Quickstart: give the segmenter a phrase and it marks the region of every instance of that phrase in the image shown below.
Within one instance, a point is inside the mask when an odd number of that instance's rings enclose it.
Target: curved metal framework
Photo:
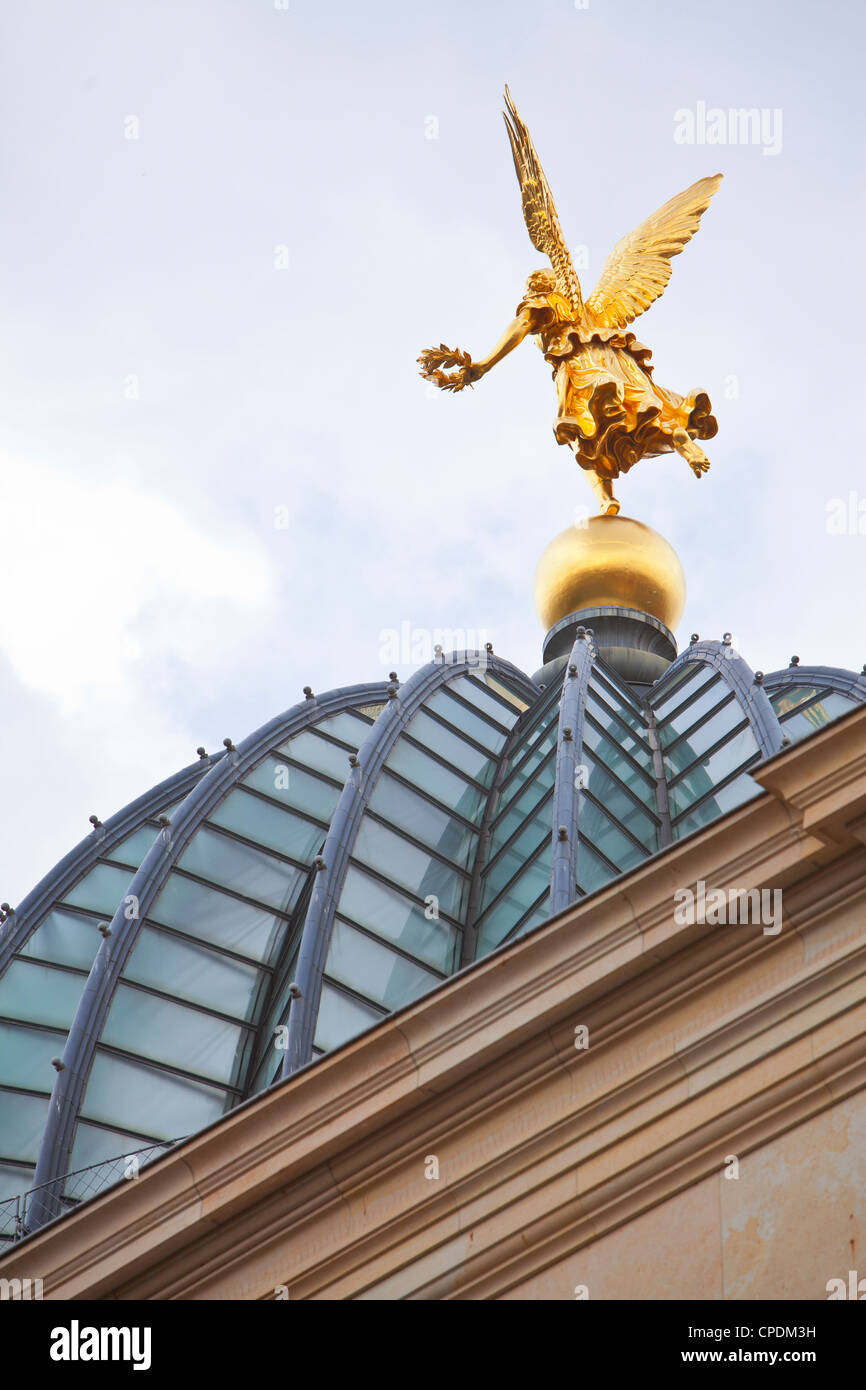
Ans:
[[[282,1065],[283,1078],[310,1062],[324,974],[336,913],[362,817],[388,755],[417,711],[423,708],[434,693],[458,677],[478,670],[480,654],[476,652],[455,654],[434,661],[417,671],[404,686],[388,686],[388,703],[363,744],[337,806],[325,844],[303,930],[296,981],[299,993],[289,1014],[287,1047]],[[519,669],[489,653],[484,668],[515,680],[535,697],[537,693]]]
[[[727,641],[693,641],[648,692],[630,688],[601,658],[590,631],[579,631],[563,669],[546,689],[494,654],[460,653],[437,657],[403,684],[378,682],[346,687],[301,701],[238,744],[183,769],[97,827],[50,872],[0,927],[0,976],[55,907],[107,859],[117,866],[124,840],[147,825],[155,838],[134,873],[132,852],[122,866],[131,877],[90,967],[81,961],[72,973],[84,980],[53,1087],[32,1186],[40,1190],[30,1214],[32,1230],[65,1209],[61,1199],[79,1119],[100,1126],[83,1104],[96,1054],[120,988],[142,977],[125,975],[127,964],[150,919],[160,930],[160,895],[171,875],[196,879],[207,892],[209,879],[179,860],[205,826],[233,834],[224,806],[245,797],[263,815],[273,813],[274,798],[261,783],[266,758],[287,741],[349,711],[361,734],[344,776],[338,769],[354,734],[320,737],[330,748],[326,796],[318,809],[294,800],[309,832],[303,854],[273,843],[272,851],[294,874],[291,905],[275,911],[276,937],[244,1024],[243,1070],[225,1091],[232,1105],[274,1080],[274,1032],[286,1032],[283,1078],[452,972],[548,918],[759,790],[747,773],[796,737],[843,712],[846,702],[866,703],[866,673],[797,665],[765,676],[754,672]],[[347,885],[361,870],[378,894],[394,890],[417,916],[427,888],[376,864],[366,862],[359,846],[375,832],[388,845],[406,844],[406,864],[430,862],[440,874],[451,868],[462,886],[460,917],[451,912],[454,961],[433,961],[349,910]],[[357,961],[388,976],[379,995],[333,969],[331,957],[339,940],[353,941]],[[317,1037],[325,987],[354,1012],[340,1035]],[[259,899],[217,877],[212,881],[246,912]],[[416,716],[429,722],[433,747],[408,728]],[[429,828],[400,821],[400,808],[414,809]],[[224,1016],[217,1004],[199,1005],[217,1027]],[[450,853],[448,836],[460,838],[465,864]],[[194,941],[196,928],[181,921],[174,932]],[[304,779],[306,765],[301,751],[288,757]],[[180,799],[169,825],[153,822]],[[486,748],[478,720],[497,733]],[[224,948],[241,971],[250,961]],[[235,829],[243,842],[268,846]],[[94,904],[80,911],[95,919]]]
[[[584,722],[589,679],[596,654],[589,633],[579,629],[566,666],[558,727],[553,815],[550,891],[550,910],[551,916],[565,909],[575,900],[579,830],[580,793],[585,784],[582,760]]]
[[[317,699],[309,697],[267,723],[217,761],[186,796],[171,825],[162,830],[131,881],[97,953],[73,1019],[50,1100],[48,1118],[40,1146],[33,1186],[50,1193],[49,1185],[66,1174],[71,1154],[75,1127],[95,1051],[119,979],[148,914],[171,869],[203,820],[225,797],[243,775],[276,744],[328,715],[365,702],[382,701],[388,688],[382,683],[340,688]],[[56,1214],[56,1199],[46,1194],[33,1216],[34,1226]]]

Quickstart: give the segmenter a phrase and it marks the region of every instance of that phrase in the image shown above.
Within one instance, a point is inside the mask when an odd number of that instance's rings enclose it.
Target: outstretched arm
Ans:
[[[421,368],[421,374],[441,388],[448,390],[459,390],[479,379],[497,363],[521,343],[531,331],[530,314],[524,310],[509,325],[502,337],[489,355],[477,362],[473,362],[469,354],[446,348],[444,344],[438,349],[425,350],[418,358]],[[450,375],[443,368],[458,368]]]

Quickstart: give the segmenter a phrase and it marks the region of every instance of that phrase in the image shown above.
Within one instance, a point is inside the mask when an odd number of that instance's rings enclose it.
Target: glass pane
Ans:
[[[456,734],[434,720],[421,710],[411,719],[406,731],[409,735],[442,757],[459,771],[487,786],[492,780],[496,765],[495,759],[472,747]]]
[[[301,871],[277,860],[263,851],[240,843],[208,827],[200,827],[178,862],[179,866],[209,881],[231,888],[236,892],[287,913],[296,901],[303,875]]]
[[[715,714],[708,717],[704,723],[666,752],[665,757],[668,777],[671,778],[687,768],[699,757],[729,734],[737,727],[746,723],[747,717],[737,701],[733,699]]]
[[[0,1015],[9,1019],[20,1019],[68,1030],[71,1024],[87,978],[86,974],[57,969],[27,960],[13,960],[0,981]]]
[[[150,1137],[172,1139],[192,1134],[220,1117],[228,1107],[225,1093],[219,1089],[128,1060],[112,1056],[97,1048],[81,1113],[88,1118]]]
[[[685,708],[674,713],[669,719],[659,726],[659,735],[662,748],[666,749],[673,740],[700,721],[709,711],[714,709],[721,702],[732,695],[729,688],[720,678],[706,683],[700,695]],[[739,705],[733,700],[739,710]],[[745,717],[740,713],[739,718]]]
[[[138,1136],[80,1121],[77,1126],[70,1164],[70,1171],[105,1163],[112,1159],[120,1159],[116,1178],[123,1178],[123,1156],[132,1154],[142,1147],[142,1139]],[[84,1185],[73,1180],[66,1189],[68,1195],[74,1195]]]
[[[342,789],[279,758],[268,757],[244,778],[244,784],[264,793],[287,808],[295,808],[316,819],[329,823]],[[341,786],[349,765],[344,761],[340,776]]]
[[[499,901],[481,921],[478,937],[477,958],[484,956],[501,942],[515,924],[533,905],[545,888],[549,888],[550,870],[550,845],[548,840],[544,850],[512,885]]]
[[[579,886],[585,894],[589,894],[604,886],[618,876],[599,856],[594,853],[591,846],[582,838],[578,845],[577,870],[577,878]]]
[[[627,759],[613,742],[600,732],[587,720],[584,727],[584,739],[583,746],[584,754],[590,749],[594,755],[592,759],[583,758],[584,762],[602,767],[616,776],[618,782],[623,783],[647,808],[653,815],[656,811],[656,780],[644,774]]]
[[[326,832],[322,827],[239,788],[231,792],[209,817],[209,821],[233,831],[265,847],[308,864],[323,844]]]
[[[813,733],[847,712],[854,706],[854,702],[837,693],[828,693],[819,701],[798,712],[783,717],[782,724],[784,732],[794,743]]]
[[[326,974],[336,980],[344,983],[389,1010],[397,1009],[428,991],[440,982],[438,977],[338,920],[335,925],[326,966]]]
[[[604,672],[596,666],[590,674],[589,688],[599,698],[605,701],[632,727],[639,731],[645,731],[646,720],[639,702],[632,692],[618,684],[613,673],[608,668]]]
[[[651,853],[658,849],[658,823],[653,817],[629,796],[616,778],[592,755],[584,749],[583,760],[588,770],[587,787],[594,801],[598,803],[623,826]],[[581,797],[581,802],[589,798]]]
[[[106,855],[107,858],[138,868],[154,842],[158,833],[156,827],[149,825],[144,825],[126,838]]]
[[[28,1162],[35,1162],[48,1111],[49,1096],[35,1097],[12,1091],[0,1090],[0,1154],[3,1158]]]
[[[587,711],[597,722],[604,732],[615,745],[624,749],[646,769],[652,777],[652,756],[646,739],[643,734],[628,730],[620,719],[616,718],[611,710],[589,692],[587,700]],[[588,720],[585,728],[591,727]]]
[[[555,777],[555,751],[558,731],[555,724],[541,731],[540,735],[529,748],[521,748],[517,757],[507,760],[505,774],[500,785],[497,810],[506,805],[519,793],[521,788],[543,767],[548,767],[544,785],[551,786]]]
[[[229,1083],[234,1082],[242,1033],[240,1028],[195,1010],[119,983],[101,1036],[104,1043],[130,1053],[166,1063],[209,1079]]]
[[[166,992],[186,1000],[247,1020],[251,1018],[257,1002],[261,971],[195,944],[180,941],[152,927],[144,926],[123,972],[125,978]]]
[[[102,939],[95,920],[56,907],[47,916],[21,949],[20,955],[73,966],[89,971]]]
[[[67,1035],[62,1032],[46,1032],[9,1023],[0,1023],[0,1084],[38,1091],[50,1092],[55,1078],[55,1073],[51,1065],[51,1059],[62,1054]],[[3,1134],[0,1126],[0,1152],[3,1152]]]
[[[507,707],[497,696],[491,694],[473,679],[466,676],[462,676],[448,682],[448,690],[455,692],[507,730],[511,728],[516,721],[516,709]]]
[[[581,844],[587,839],[623,872],[641,862],[651,852],[649,844],[643,850],[630,839],[600,806],[584,795],[579,801],[579,853]]]
[[[514,934],[515,939],[524,935],[535,927],[548,920],[550,915],[549,901],[543,901],[530,915]]]
[[[506,684],[492,676],[489,672],[485,672],[483,678],[488,687],[498,694],[516,709],[522,712],[529,708],[529,704],[525,698],[511,690]]]
[[[11,1164],[0,1164],[0,1236],[11,1237],[14,1231],[15,1209],[13,1204],[11,1210],[2,1206],[8,1199],[22,1195],[32,1188],[34,1170],[32,1166],[15,1166]]]
[[[450,807],[469,820],[477,821],[486,802],[486,792],[467,782],[455,772],[448,769],[418,748],[400,738],[388,758],[387,766],[445,805]]]
[[[439,690],[426,701],[425,708],[439,715],[449,723],[484,747],[496,752],[500,751],[506,740],[507,734],[505,730],[499,729],[466,707],[445,690]]]
[[[149,915],[152,920],[235,951],[256,960],[269,960],[276,940],[287,928],[287,924],[270,913],[172,872],[169,876]]]
[[[543,842],[550,839],[552,828],[550,816],[553,800],[547,802],[541,812],[528,821],[526,826],[507,849],[502,852],[485,873],[483,881],[482,908],[486,908],[517,873]]]
[[[339,905],[340,912],[382,937],[394,941],[405,951],[448,975],[455,968],[459,934],[454,927],[443,920],[425,917],[425,908],[414,904],[394,890],[365,874],[353,865],[349,867]]]
[[[778,716],[782,716],[804,702],[817,696],[819,692],[817,687],[806,685],[787,685],[773,693],[768,692],[772,704]]]
[[[440,911],[459,920],[467,889],[467,880],[452,868],[405,840],[398,834],[375,822],[368,816],[364,816],[359,827],[352,858],[377,870],[388,879],[406,888],[422,899],[434,894],[438,899]]]
[[[748,773],[743,773],[703,802],[690,813],[684,816],[674,824],[673,830],[674,838],[682,838],[736,807],[761,794],[762,789]]]
[[[697,692],[709,681],[716,677],[715,669],[711,666],[692,661],[686,663],[670,681],[663,679],[653,691],[650,699],[656,718],[660,723],[676,707]]]
[[[669,797],[672,814],[678,815],[687,810],[692,803],[712,790],[730,774],[758,752],[756,741],[750,727],[746,726],[726,744],[702,764],[686,774],[681,780],[669,788]]]
[[[316,1046],[326,1051],[331,1051],[352,1037],[381,1021],[381,1013],[344,994],[332,986],[323,984],[316,1031]]]
[[[73,906],[77,906],[103,914],[106,920],[110,920],[128,891],[131,875],[128,870],[104,864],[96,864],[78,884],[64,895],[64,903]]]
[[[539,829],[535,839],[537,844],[545,827],[550,830],[552,823],[552,810],[553,800],[551,791],[555,769],[555,759],[551,759],[550,763],[540,772],[538,777],[524,788],[519,796],[514,799],[492,829],[488,851],[488,862],[492,860],[512,834],[531,819]]]
[[[333,738],[339,739],[351,746],[356,750],[369,734],[373,720],[363,718],[355,711],[347,710],[318,721],[315,727]],[[288,740],[291,745],[295,740]]]
[[[348,751],[318,735],[315,731],[306,731],[295,736],[279,750],[306,766],[329,775],[343,785],[349,772]],[[352,751],[357,751],[359,741],[356,740]],[[359,732],[363,732],[360,725]]]
[[[401,827],[451,861],[465,868],[473,854],[478,837],[473,831],[421,796],[383,772],[375,786],[369,801],[370,809],[380,814],[396,827]]]

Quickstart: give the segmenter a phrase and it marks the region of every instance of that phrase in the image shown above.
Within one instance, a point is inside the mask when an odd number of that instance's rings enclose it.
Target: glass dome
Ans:
[[[31,1205],[31,1229],[76,1199],[68,1173],[200,1130],[245,1099],[352,1038],[470,964],[761,792],[750,774],[760,762],[866,700],[866,677],[838,669],[797,666],[761,677],[726,642],[694,641],[653,683],[626,682],[590,630],[569,633],[569,648],[531,677],[489,651],[441,654],[406,681],[352,686],[306,698],[238,744],[202,757],[94,829],[5,919],[0,930],[0,1215],[3,1199],[38,1186],[44,1196]],[[7,1218],[0,1241],[14,1235]]]

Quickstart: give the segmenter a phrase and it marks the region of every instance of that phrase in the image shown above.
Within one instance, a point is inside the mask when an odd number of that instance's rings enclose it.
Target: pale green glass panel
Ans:
[[[550,875],[550,844],[512,885],[503,897],[481,921],[478,938],[478,957],[485,955],[499,944],[515,924],[530,908],[549,883]]]
[[[364,873],[354,865],[349,867],[338,909],[360,925],[367,927],[379,936],[393,941],[408,953],[447,975],[455,967],[459,933],[445,920],[425,917],[425,908],[411,902],[395,890]]]
[[[585,755],[588,749],[594,756],[592,762],[606,772],[614,774],[618,782],[627,786],[640,801],[653,813],[656,809],[656,784],[654,778],[645,775],[630,762],[613,742],[598,731],[590,722],[586,721],[584,728],[583,750]],[[583,762],[590,761],[584,757]]]
[[[365,816],[361,822],[356,839],[352,857],[359,862],[377,870],[385,877],[399,886],[405,887],[422,899],[434,894],[438,899],[440,911],[459,919],[466,893],[466,879],[452,868],[407,841],[395,832]]]
[[[387,762],[387,766],[445,805],[472,821],[478,820],[486,802],[486,792],[468,783],[457,773],[445,767],[420,749],[400,739],[390,753]]]
[[[659,725],[659,737],[663,749],[667,749],[671,742],[700,721],[723,700],[731,695],[730,687],[719,678],[706,684],[700,695],[686,707]],[[735,697],[732,702],[739,713],[734,719],[734,723],[739,722],[744,716]]]
[[[127,870],[104,864],[96,864],[84,878],[64,895],[63,902],[67,905],[80,907],[101,913],[110,920],[128,892],[132,874]]]
[[[330,776],[343,785],[349,772],[348,751],[320,736],[314,731],[306,731],[297,735],[278,750],[305,766]],[[356,741],[353,751],[357,750],[360,741]]]
[[[625,750],[649,772],[652,773],[652,755],[645,735],[640,734],[626,728],[621,720],[614,718],[610,710],[589,692],[587,700],[587,710],[600,725],[605,733],[614,745]],[[583,739],[587,739],[587,730],[592,727],[587,720]]]
[[[670,682],[660,683],[659,691],[653,690],[650,699],[657,720],[660,724],[669,713],[679,706],[683,701],[692,697],[707,684],[718,677],[714,667],[692,661],[687,663]]]
[[[149,915],[152,920],[257,960],[269,960],[277,937],[286,929],[286,922],[265,910],[241,901],[175,873],[171,872]]]
[[[21,949],[19,955],[72,966],[89,971],[97,951],[103,939],[93,918],[84,917],[61,908],[55,908],[47,916]]]
[[[264,847],[305,863],[310,862],[322,844],[326,833],[319,825],[241,789],[235,789],[225,798],[209,817],[210,822],[232,831]]]
[[[395,1010],[427,992],[441,982],[439,978],[337,919],[334,927],[325,972],[330,977],[349,986],[356,991],[389,1010]]]
[[[20,1019],[66,1030],[70,1027],[87,978],[86,974],[57,969],[28,960],[13,960],[0,981],[0,1015],[8,1019]]]
[[[66,1039],[65,1032],[47,1032],[10,1023],[0,1023],[0,1085],[19,1087],[23,1089],[50,1092],[56,1075],[51,1065],[51,1059],[62,1054]],[[0,1153],[3,1149],[2,1131],[0,1132]]]
[[[322,986],[321,1000],[317,1021],[315,1045],[325,1051],[333,1050],[361,1032],[381,1021],[383,1014],[340,992],[326,983]]]
[[[0,1090],[0,1154],[1,1158],[33,1163],[36,1159],[48,1111],[49,1096],[35,1097],[12,1091]]]
[[[651,815],[632,799],[620,784],[594,756],[584,749],[581,759],[588,770],[587,787],[594,800],[604,807],[606,812],[623,826],[651,853],[658,848],[658,825]],[[651,799],[648,795],[644,804],[655,804],[654,790]],[[582,797],[581,802],[589,800]]]
[[[496,728],[443,690],[439,690],[426,701],[425,708],[438,714],[461,732],[465,734],[493,752],[499,752],[506,741],[507,732]]]
[[[673,815],[680,815],[690,807],[692,803],[713,789],[737,768],[741,766],[758,752],[756,740],[748,725],[699,766],[689,772],[678,782],[669,788],[669,801]]]
[[[444,759],[459,771],[487,786],[492,781],[496,765],[496,760],[468,744],[456,734],[431,718],[422,709],[411,719],[406,731],[409,735]]]
[[[194,1133],[220,1117],[229,1106],[225,1091],[200,1082],[176,1076],[147,1065],[112,1056],[97,1048],[81,1113],[87,1118],[156,1138],[172,1139]]]
[[[303,875],[301,871],[274,858],[262,850],[237,842],[228,836],[201,826],[178,861],[179,866],[210,882],[230,888],[236,892],[284,912],[289,912],[297,897]]]
[[[448,682],[448,689],[455,692],[509,731],[517,719],[517,711],[513,708],[509,708],[500,700],[466,676],[462,676]]]
[[[153,844],[159,832],[153,825],[144,825],[127,837],[119,844],[107,853],[106,857],[115,861],[138,868]]]
[[[681,817],[673,826],[674,838],[682,838],[731,810],[761,794],[763,790],[754,780],[749,773],[743,773],[704,801],[690,813]]]
[[[234,1083],[242,1032],[239,1027],[184,1006],[121,984],[117,988],[101,1037],[102,1042],[138,1056],[167,1064],[217,1082]]]
[[[397,828],[402,828],[444,857],[465,869],[477,843],[477,834],[423,797],[392,778],[384,771],[375,785],[369,801],[370,809],[380,814]]]
[[[793,742],[797,742],[824,727],[835,719],[848,712],[854,707],[855,702],[837,693],[826,693],[821,700],[798,712],[790,715],[782,721],[783,731]]]
[[[311,817],[329,823],[339,798],[341,789],[312,774],[276,757],[268,757],[244,778],[244,784],[264,793],[285,807],[299,810]],[[344,760],[339,780],[344,780],[349,764]]]
[[[195,944],[178,940],[154,928],[145,926],[142,930],[123,972],[126,979],[170,993],[178,998],[226,1013],[245,1021],[251,1018],[257,1002],[261,971]]]

